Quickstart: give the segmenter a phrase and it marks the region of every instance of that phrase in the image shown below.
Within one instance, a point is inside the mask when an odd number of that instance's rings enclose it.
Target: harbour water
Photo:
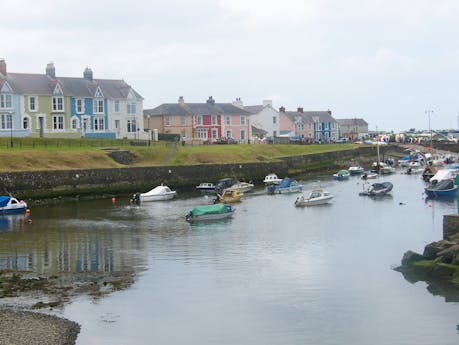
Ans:
[[[392,196],[376,199],[357,195],[363,188],[363,180],[353,176],[347,181],[333,181],[330,175],[314,181],[304,181],[304,193],[319,185],[336,195],[331,204],[306,208],[295,208],[294,201],[299,194],[268,195],[261,186],[236,205],[236,214],[232,220],[190,225],[183,218],[194,205],[208,203],[210,199],[195,192],[185,195],[179,191],[179,197],[173,201],[145,203],[138,207],[130,205],[128,196],[101,200],[59,203],[32,207],[30,221],[15,217],[0,219],[0,268],[32,270],[46,275],[85,272],[112,274],[129,274],[134,280],[119,291],[97,297],[81,294],[63,308],[51,312],[82,324],[77,344],[233,344],[363,344],[422,345],[459,343],[459,303],[428,291],[424,282],[411,283],[394,270],[407,250],[421,252],[426,244],[441,239],[443,215],[457,212],[457,201],[425,200],[423,194],[424,182],[418,177],[398,173],[378,180],[393,182]]]

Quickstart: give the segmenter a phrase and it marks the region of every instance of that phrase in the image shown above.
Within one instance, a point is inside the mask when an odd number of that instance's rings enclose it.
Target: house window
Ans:
[[[105,129],[104,124],[104,117],[96,116],[98,117],[94,117],[94,130],[97,131],[103,131]]]
[[[3,114],[1,115],[0,116],[0,120],[1,124],[0,125],[1,129],[12,129],[12,115],[7,114]]]
[[[120,129],[120,120],[115,120],[115,129]]]
[[[181,124],[182,126],[186,126],[186,121],[187,123],[186,119],[185,115],[184,117],[183,115],[181,118]]]
[[[183,139],[187,138],[187,135],[186,130],[183,129],[181,132],[181,135]]]
[[[217,132],[218,132],[216,128],[212,128],[212,137],[213,139],[217,139]]]
[[[273,131],[273,137],[277,137],[277,131]]]
[[[245,130],[241,130],[240,134],[240,138],[241,140],[245,140]]]
[[[76,102],[76,112],[79,114],[84,113],[84,104],[83,99],[77,99]]]
[[[7,109],[12,108],[12,96],[9,94],[1,94],[0,97],[0,109]]]
[[[29,111],[33,112],[36,111],[37,111],[37,101],[35,96],[30,96],[29,99]]]
[[[246,121],[246,117],[244,116],[240,116],[240,123],[241,125],[245,125]]]
[[[203,116],[199,115],[196,117],[196,121],[197,125],[202,125],[202,117]]]
[[[54,96],[52,99],[52,111],[64,111],[64,98],[59,96]]]
[[[196,135],[197,139],[207,140],[207,130],[205,129],[199,129],[196,131]]]
[[[230,116],[226,116],[226,125],[231,125],[231,117]]]
[[[76,130],[78,127],[78,122],[77,118],[73,118],[71,121],[71,128],[72,130]]]
[[[127,113],[130,114],[135,114],[136,112],[136,103],[130,102],[128,102],[127,105]]]
[[[118,113],[120,110],[120,104],[119,100],[115,100],[114,105],[114,111]]]
[[[214,115],[212,115],[211,118],[211,124],[213,125],[217,125],[217,117]]]
[[[232,131],[228,130],[226,132],[226,138],[231,138],[232,136],[231,137],[231,132]]]
[[[303,123],[299,123],[298,126],[298,130],[300,131],[304,131],[304,124]]]
[[[94,100],[94,113],[101,114],[105,113],[104,112],[104,100],[102,99],[98,99]]]
[[[53,116],[53,130],[64,130],[64,116],[62,115],[57,115]]]
[[[136,132],[136,120],[134,119],[128,119],[127,122],[127,132],[131,133]]]
[[[30,118],[27,116],[23,118],[23,129],[30,129]]]
[[[275,116],[273,116],[273,124],[276,124],[277,122],[277,117]]]
[[[169,116],[165,116],[165,126],[171,126],[171,117]]]

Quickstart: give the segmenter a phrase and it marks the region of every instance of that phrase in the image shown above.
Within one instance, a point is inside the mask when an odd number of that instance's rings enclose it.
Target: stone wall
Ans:
[[[443,239],[446,240],[450,239],[454,235],[458,233],[459,233],[459,214],[453,214],[449,215],[445,215],[443,219]]]

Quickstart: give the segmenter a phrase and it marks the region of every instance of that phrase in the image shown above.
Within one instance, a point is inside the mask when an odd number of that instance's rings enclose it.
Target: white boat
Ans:
[[[324,204],[328,203],[332,200],[334,196],[329,192],[322,189],[313,189],[307,197],[302,196],[304,195],[298,197],[295,202],[295,206],[303,207],[306,206],[311,206]]]
[[[263,181],[266,185],[276,184],[274,185],[276,185],[281,183],[282,179],[277,176],[276,174],[272,173],[270,174],[268,174]]]
[[[282,180],[280,184],[276,185],[269,185],[267,188],[268,193],[271,194],[283,194],[290,193],[301,192],[302,190],[303,185],[299,184],[298,182],[287,177]]]
[[[360,174],[364,172],[364,168],[362,166],[358,165],[359,166],[351,166],[348,170],[351,175],[355,175]]]
[[[14,197],[10,196],[0,196],[0,214],[19,213],[23,212],[27,210],[27,204],[23,200],[19,201]]]
[[[372,179],[376,179],[378,176],[378,174],[370,171],[368,171],[364,173],[361,177],[363,180]]]
[[[388,174],[395,173],[395,168],[383,162],[373,162],[371,170],[374,172],[380,174]]]
[[[228,188],[227,189],[243,193],[251,191],[254,187],[254,184],[245,182],[239,182],[235,184]]]
[[[201,191],[214,191],[215,187],[216,186],[212,183],[208,183],[204,182],[205,183],[201,183],[195,188]]]
[[[176,195],[176,191],[172,191],[168,186],[160,185],[145,193],[136,193],[133,198],[134,203],[142,202],[157,201],[169,200],[175,197]]]
[[[197,206],[192,209],[185,217],[186,221],[191,223],[201,221],[208,221],[224,219],[229,218],[233,216],[235,210],[232,206],[225,204],[216,204],[214,205],[209,205]]]

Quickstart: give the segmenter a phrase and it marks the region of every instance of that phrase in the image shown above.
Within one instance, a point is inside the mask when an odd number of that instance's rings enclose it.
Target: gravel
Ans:
[[[74,345],[80,330],[80,325],[72,321],[54,316],[28,311],[0,308],[0,345]]]

